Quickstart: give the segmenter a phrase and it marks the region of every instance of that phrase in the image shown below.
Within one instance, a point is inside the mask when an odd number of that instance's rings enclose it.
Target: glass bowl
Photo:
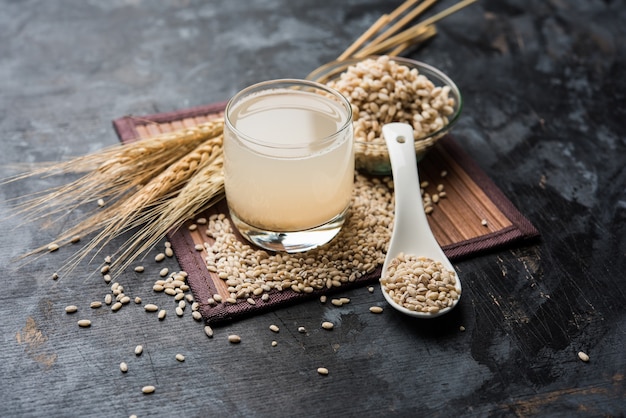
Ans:
[[[437,141],[448,133],[460,116],[462,108],[462,96],[456,84],[442,71],[425,63],[402,57],[388,57],[394,61],[411,69],[417,69],[418,73],[425,76],[437,87],[449,86],[448,97],[454,99],[453,112],[447,116],[447,123],[437,130],[421,137],[415,139],[416,158],[421,160]],[[363,140],[355,139],[355,159],[356,167],[359,171],[377,175],[391,175],[391,167],[387,149],[384,139],[378,137],[373,140]],[[312,72],[305,78],[325,84],[338,79],[349,67],[367,59],[377,59],[378,57],[373,56],[364,58],[329,62]]]

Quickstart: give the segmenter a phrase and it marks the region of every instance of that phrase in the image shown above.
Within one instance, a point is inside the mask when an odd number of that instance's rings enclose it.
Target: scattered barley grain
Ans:
[[[577,353],[579,359],[584,362],[588,362],[590,359],[590,357],[584,352],[581,351]]]
[[[206,325],[204,328],[204,331],[207,336],[207,337],[212,338],[214,334],[213,331],[213,330],[210,326]]]

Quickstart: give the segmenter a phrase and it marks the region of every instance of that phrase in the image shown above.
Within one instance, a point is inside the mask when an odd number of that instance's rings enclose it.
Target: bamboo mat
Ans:
[[[501,248],[539,237],[539,232],[514,206],[501,191],[451,137],[442,138],[420,163],[419,169],[421,180],[434,184],[443,184],[447,195],[428,218],[432,230],[447,256],[453,260],[476,255],[482,252]],[[207,300],[216,293],[227,299],[228,291],[223,281],[207,270],[203,252],[196,250],[196,245],[209,241],[200,228],[194,231],[183,227],[168,236],[180,265],[189,275],[189,284],[205,321],[214,324],[231,321],[250,315],[274,309],[307,298],[317,296],[327,290],[305,294],[288,290],[270,293],[267,301],[259,300],[253,305],[244,300],[236,304],[207,305]],[[122,142],[129,142],[186,127],[192,127],[222,114],[225,102],[178,111],[138,117],[128,116],[114,120],[113,125]],[[332,288],[335,291],[377,282],[380,275],[380,267],[339,288]],[[221,202],[206,213],[197,215],[207,217],[213,213],[227,213],[225,202]],[[448,174],[444,177],[440,177],[443,170]]]

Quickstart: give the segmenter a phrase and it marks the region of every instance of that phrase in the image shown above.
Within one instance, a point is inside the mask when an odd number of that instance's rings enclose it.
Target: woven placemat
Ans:
[[[514,206],[482,170],[451,137],[441,139],[420,163],[420,179],[436,185],[442,184],[447,196],[428,217],[431,228],[447,256],[452,260],[456,260],[539,237],[539,231]],[[236,304],[220,303],[214,306],[207,303],[208,299],[217,293],[225,300],[229,295],[226,284],[214,273],[208,272],[204,251],[198,251],[196,246],[210,241],[200,228],[193,230],[183,227],[169,234],[168,238],[182,269],[188,273],[189,284],[205,321],[211,324],[218,324],[273,309],[324,293],[376,282],[380,276],[380,265],[372,271],[363,274],[338,288],[324,289],[306,293],[289,290],[269,292],[266,300],[256,299],[254,305],[243,299]],[[128,116],[114,120],[113,125],[122,142],[129,142],[203,123],[222,114],[225,103],[218,103],[184,110],[138,117]],[[196,214],[195,219],[200,217],[207,218],[216,213],[228,214],[226,203],[222,201],[204,214]],[[440,176],[443,170],[447,173],[445,177]]]

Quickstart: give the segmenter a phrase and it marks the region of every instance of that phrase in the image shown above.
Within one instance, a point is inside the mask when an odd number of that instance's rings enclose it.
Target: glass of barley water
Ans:
[[[345,220],[350,204],[354,181],[354,160],[352,114],[350,103],[340,93],[319,83],[304,80],[284,79],[263,82],[244,89],[230,100],[225,111],[224,150],[224,167],[226,199],[233,223],[242,236],[259,247],[273,251],[302,252],[325,244],[338,234]]]

